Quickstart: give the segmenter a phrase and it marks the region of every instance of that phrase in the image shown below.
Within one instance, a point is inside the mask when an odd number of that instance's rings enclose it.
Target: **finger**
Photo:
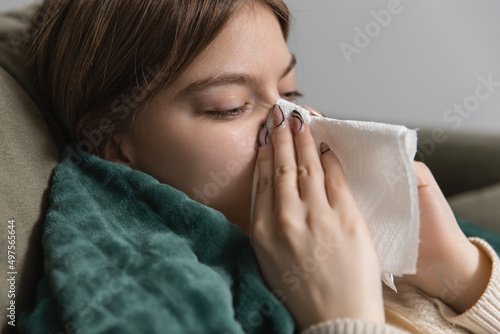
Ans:
[[[267,220],[265,216],[273,211],[274,197],[274,192],[273,177],[274,171],[273,164],[273,148],[270,144],[269,132],[265,125],[262,125],[259,132],[259,147],[257,155],[257,160],[259,172],[258,175],[254,207],[254,222],[261,220]]]
[[[307,199],[313,202],[321,201],[326,202],[327,198],[324,183],[324,171],[319,156],[317,152],[316,145],[310,131],[310,129],[304,121],[300,113],[294,110],[292,117],[292,122],[297,159],[299,190],[301,199]]]
[[[424,163],[420,162],[414,161],[413,166],[418,182],[419,203],[421,212],[434,211],[436,207],[440,207],[442,212],[446,211],[448,214],[453,215],[452,211],[447,201],[435,179],[432,173],[429,169]]]
[[[434,178],[434,177],[429,169],[424,163],[416,161],[414,161],[413,164],[413,168],[417,177],[419,187],[423,187],[430,186],[435,184],[437,187],[437,184]]]
[[[340,204],[341,205],[347,201],[353,202],[353,200],[346,177],[340,162],[336,155],[324,141],[320,146],[321,161],[325,174],[325,186],[329,204],[333,208]]]
[[[299,197],[297,181],[297,168],[294,145],[289,122],[285,119],[284,114],[279,105],[275,105],[273,112],[273,124],[274,128],[272,141],[274,152],[274,179],[275,203],[276,207],[283,208],[288,205],[293,205],[299,201]]]

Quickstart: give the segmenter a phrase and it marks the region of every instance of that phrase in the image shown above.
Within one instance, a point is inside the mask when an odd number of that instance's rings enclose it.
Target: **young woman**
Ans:
[[[421,238],[417,274],[395,280],[400,294],[394,293],[382,286],[376,257],[366,224],[353,199],[338,160],[326,142],[316,148],[307,125],[286,121],[275,103],[278,98],[293,100],[298,96],[294,73],[295,59],[286,46],[289,16],[286,5],[280,0],[143,0],[139,1],[95,0],[54,1],[46,0],[34,16],[28,66],[44,100],[45,107],[52,111],[80,151],[89,151],[102,158],[151,175],[160,182],[181,190],[191,198],[219,211],[246,233],[250,235],[250,202],[253,171],[257,160],[260,168],[254,221],[252,244],[268,288],[283,291],[283,303],[292,315],[297,329],[309,333],[389,333],[405,329],[414,332],[483,332],[500,330],[498,303],[490,302],[499,296],[498,259],[487,243],[477,238],[468,240],[462,232],[429,170],[423,164],[414,164],[420,184]],[[282,274],[305,259],[320,257],[318,267],[305,275],[295,290],[283,281]],[[223,170],[227,176],[216,191],[207,194],[206,187]],[[276,128],[272,138],[259,131],[271,113]],[[320,241],[326,238],[336,245],[334,251],[320,253]]]

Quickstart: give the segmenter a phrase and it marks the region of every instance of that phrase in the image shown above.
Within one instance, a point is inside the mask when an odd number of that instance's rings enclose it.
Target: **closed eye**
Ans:
[[[243,105],[243,106],[229,110],[211,110],[206,112],[209,116],[210,117],[217,120],[218,119],[226,119],[226,118],[238,116],[246,112],[248,108],[247,104]]]
[[[281,98],[282,98],[291,102],[296,102],[297,99],[304,96],[303,94],[297,91],[291,91],[293,92],[289,92],[281,94],[280,93]]]

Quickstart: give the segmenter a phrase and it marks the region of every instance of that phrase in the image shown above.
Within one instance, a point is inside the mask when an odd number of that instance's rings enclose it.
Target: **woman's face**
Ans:
[[[189,67],[179,80],[163,92],[149,108],[138,115],[131,134],[120,142],[120,158],[112,158],[108,160],[119,161],[153,176],[162,183],[168,184],[186,193],[189,197],[224,213],[228,219],[248,233],[249,227],[252,181],[258,145],[257,138],[259,127],[266,121],[277,98],[293,99],[296,91],[294,71],[294,59],[287,47],[277,19],[269,9],[257,3],[255,10],[246,8],[239,11],[215,40]]]

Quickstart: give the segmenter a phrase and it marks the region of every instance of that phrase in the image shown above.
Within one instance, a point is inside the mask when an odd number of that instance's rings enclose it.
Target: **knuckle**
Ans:
[[[280,211],[277,216],[277,222],[281,229],[284,230],[289,230],[294,229],[295,225],[295,220],[292,214],[288,212],[282,211]]]
[[[360,235],[364,233],[364,229],[362,224],[361,224],[359,220],[350,218],[346,220],[343,227],[345,234],[349,235],[350,236],[356,236]]]
[[[322,206],[317,205],[312,207],[310,211],[307,214],[306,219],[306,223],[313,231],[315,227],[325,226],[329,226],[327,225],[332,224],[333,218],[331,214],[329,214],[323,210],[322,211]]]
[[[290,224],[291,220],[290,214],[284,211],[280,211],[277,215],[277,220],[280,225],[285,225]]]
[[[343,234],[350,237],[354,237],[363,236],[368,233],[367,225],[366,224],[361,216],[361,215],[344,214],[340,216],[340,222],[341,222],[340,226]]]
[[[265,221],[261,219],[256,219],[253,224],[252,231],[253,238],[258,242],[265,240],[266,236],[269,235],[269,229]]]
[[[298,169],[298,176],[301,177],[306,177],[310,175],[311,175],[311,171],[306,167],[308,166],[299,166]]]
[[[275,177],[280,177],[287,176],[291,175],[292,176],[296,175],[297,172],[295,167],[288,165],[279,165],[275,170]]]
[[[301,177],[305,177],[313,175],[320,174],[323,170],[322,168],[314,165],[309,164],[307,165],[299,166],[298,169],[298,176]]]

